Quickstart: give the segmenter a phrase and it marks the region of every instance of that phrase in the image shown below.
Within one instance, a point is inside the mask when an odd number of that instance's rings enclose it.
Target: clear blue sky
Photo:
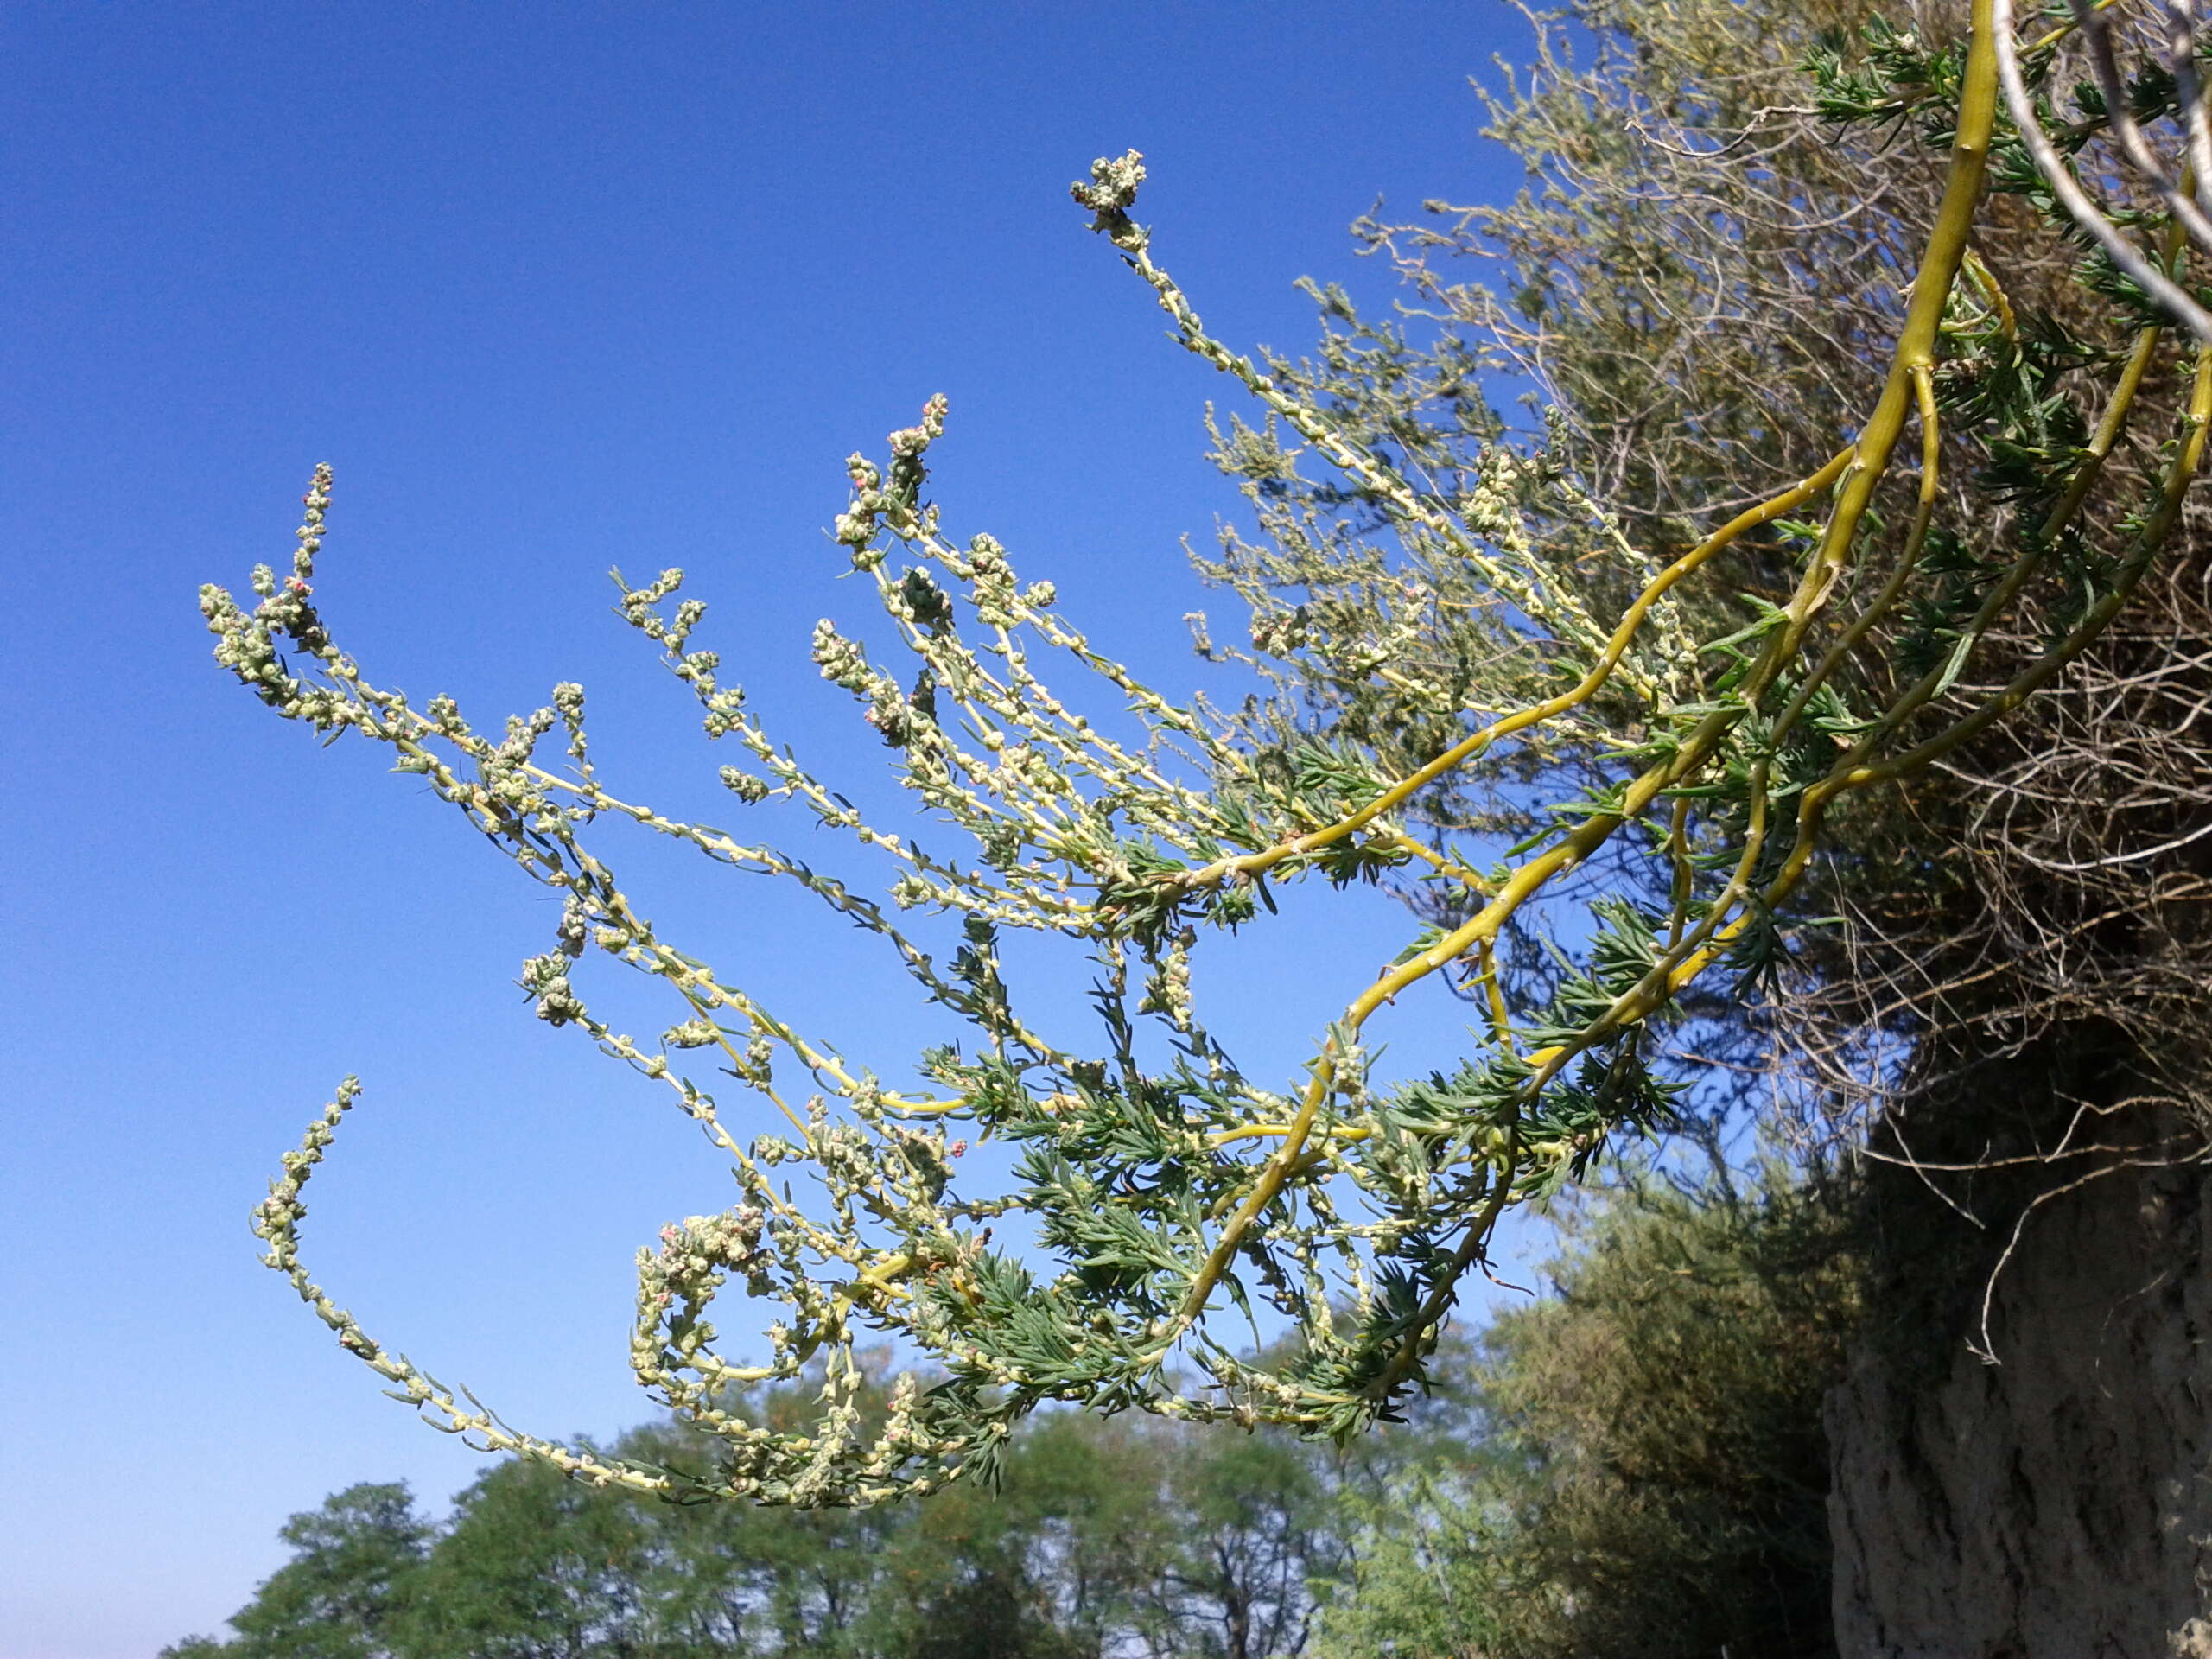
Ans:
[[[307,1224],[311,1257],[343,1301],[428,1365],[539,1430],[613,1432],[646,1413],[624,1365],[631,1253],[666,1219],[722,1205],[728,1182],[653,1090],[527,1017],[512,979],[550,937],[544,898],[363,745],[321,753],[215,671],[193,603],[197,584],[284,558],[308,468],[327,459],[339,479],[319,598],[372,673],[495,718],[572,677],[593,688],[603,766],[703,813],[726,813],[690,705],[609,613],[605,570],[683,563],[716,607],[708,632],[788,736],[864,776],[881,760],[804,652],[815,618],[857,607],[822,530],[843,503],[841,464],[944,391],[954,410],[936,490],[958,531],[991,530],[1097,637],[1173,689],[1203,683],[1178,619],[1205,601],[1177,545],[1236,504],[1201,458],[1203,403],[1234,390],[1168,343],[1147,297],[1065,198],[1092,156],[1141,147],[1154,170],[1140,215],[1219,333],[1295,348],[1313,334],[1294,276],[1338,278],[1385,303],[1388,273],[1352,257],[1344,226],[1376,198],[1498,197],[1518,175],[1481,141],[1466,75],[1522,47],[1525,25],[1503,2],[1346,5],[1271,4],[7,8],[0,153],[0,541],[9,578],[0,718],[6,778],[5,1140],[0,1149],[0,1659],[137,1659],[232,1611],[279,1560],[276,1525],[353,1480],[405,1477],[434,1501],[467,1482],[471,1457],[391,1404],[257,1262],[245,1217],[276,1159],[348,1070],[369,1090]],[[645,860],[646,903],[888,1070],[933,1034],[896,988],[754,885]],[[1395,949],[1398,918],[1313,906],[1251,943],[1230,1024],[1292,1065],[1341,996],[1342,975],[1309,983],[1294,946],[1326,939],[1334,963]],[[1386,1033],[1408,1060],[1441,1054],[1460,1023],[1450,1008]]]

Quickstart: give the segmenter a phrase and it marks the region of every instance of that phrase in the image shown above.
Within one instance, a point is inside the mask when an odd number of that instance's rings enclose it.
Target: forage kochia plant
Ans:
[[[879,461],[855,454],[835,536],[873,589],[904,654],[895,672],[830,620],[812,639],[821,675],[849,694],[926,814],[960,833],[958,853],[871,821],[765,729],[701,632],[708,613],[676,569],[622,593],[621,611],[696,698],[738,808],[789,803],[884,861],[886,899],[868,898],[781,850],[617,792],[588,746],[584,691],[561,683],[543,708],[481,730],[446,696],[419,702],[376,683],[335,641],[314,598],[331,476],[317,470],[289,575],[256,569],[251,609],[213,586],[201,597],[220,662],[285,718],[378,743],[563,902],[551,946],[521,969],[537,1011],[664,1087],[733,1168],[733,1206],[668,1226],[640,1257],[632,1362],[642,1384],[724,1448],[711,1471],[649,1468],[523,1434],[369,1335],[312,1280],[298,1253],[303,1189],[359,1091],[348,1079],[255,1215],[268,1257],[353,1352],[439,1426],[591,1478],[680,1498],[861,1504],[989,1470],[1013,1424],[1044,1401],[1349,1434],[1421,1383],[1437,1326],[1508,1209],[1556,1190],[1616,1138],[1663,1127],[1675,1086],[1651,1069],[1650,1030],[1700,974],[1767,971],[1832,803],[1938,758],[2045,684],[2106,625],[2170,538],[2204,446],[2212,368],[2170,349],[2164,318],[2107,267],[2120,347],[2053,339],[1967,251],[1995,146],[2001,186],[2033,196],[2041,177],[1997,123],[1995,47],[1986,0],[1967,42],[1940,49],[1885,35],[1867,67],[1821,67],[1834,118],[1911,120],[1948,156],[1948,182],[1879,399],[1818,472],[1660,558],[1637,548],[1542,451],[1498,444],[1448,493],[1210,335],[1129,213],[1144,173],[1137,153],[1097,162],[1073,192],[1196,352],[1256,399],[1284,467],[1322,467],[1411,556],[1402,582],[1452,562],[1469,623],[1495,647],[1459,703],[1459,734],[1421,766],[1388,770],[1368,747],[1283,726],[1274,737],[1152,690],[1092,646],[989,534],[955,535],[926,486],[947,408],[936,397]],[[945,1018],[948,1035],[903,1090],[757,997],[698,944],[638,912],[611,863],[609,826],[626,821],[728,867],[791,883],[880,939]],[[1192,994],[1192,954],[1271,912],[1270,884],[1423,880],[1453,917],[1360,983],[1308,1054],[1248,1067],[1212,1036]],[[1413,804],[1480,769],[1571,760],[1600,786],[1544,807],[1533,836],[1490,865],[1417,823]],[[1486,1035],[1458,1071],[1387,1088],[1370,1078],[1368,1027],[1402,991],[1452,976],[1487,1019]],[[2140,388],[2174,378],[2179,413],[2156,494],[2127,518],[2124,556],[2095,554],[2076,529]],[[1000,943],[1014,930],[1060,937],[1096,963],[1097,1035],[1065,1048],[1033,1026],[1000,974]],[[1934,518],[1946,450],[1973,448],[1999,469],[2015,550],[2005,562],[1964,561]],[[1600,872],[1585,947],[1531,1006],[1499,964],[1538,898]],[[1960,671],[2024,591],[2053,580],[2072,598],[2042,652],[1997,690],[1957,707]],[[668,1026],[643,1039],[594,1014],[588,967],[611,958],[662,984]],[[1704,592],[1730,552],[1758,536],[1796,562],[1782,599]],[[803,1433],[770,1429],[743,1410],[745,1389],[814,1370],[823,1409]],[[1385,631],[1360,669],[1414,696],[1469,673]],[[758,1364],[722,1358],[709,1313],[733,1289],[777,1309]],[[889,1338],[927,1363],[867,1413],[856,1345]],[[955,1179],[963,1142],[989,1137],[1019,1149],[1007,1191]],[[1916,665],[1897,680],[1864,672],[1861,643],[1900,618]],[[1258,616],[1255,648],[1285,657],[1307,648],[1305,614],[1286,604]],[[1583,521],[1611,568],[1597,574],[1527,524]],[[1048,669],[1116,707],[1105,725],[1047,683]],[[2145,215],[2159,257],[2178,273],[2183,246]],[[993,1223],[1012,1217],[1033,1243],[993,1246]],[[958,930],[950,954],[925,948],[931,927]],[[1256,1305],[1288,1336],[1261,1343]]]

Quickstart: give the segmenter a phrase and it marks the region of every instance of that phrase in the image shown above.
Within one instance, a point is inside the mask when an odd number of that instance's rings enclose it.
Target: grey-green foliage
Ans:
[[[1353,1584],[1326,1611],[1318,1652],[1330,1659],[1393,1652],[1403,1659],[1685,1659],[1722,1652],[1780,1659],[1831,1655],[1824,1393],[1838,1376],[1860,1300],[1847,1202],[1832,1185],[1796,1186],[1777,1168],[1748,1188],[1715,1185],[1694,1194],[1648,1180],[1608,1195],[1577,1214],[1551,1272],[1551,1295],[1499,1319],[1484,1338],[1471,1382],[1483,1428],[1480,1437],[1364,1503]]]
[[[329,481],[318,473],[289,575],[257,569],[251,609],[214,586],[201,594],[219,661],[285,718],[378,744],[563,903],[552,947],[522,967],[537,1011],[664,1088],[734,1168],[737,1202],[668,1228],[640,1259],[632,1362],[641,1383],[723,1446],[711,1466],[679,1471],[516,1431],[365,1331],[312,1280],[298,1253],[303,1189],[358,1092],[348,1081],[256,1214],[269,1256],[350,1350],[440,1426],[586,1478],[677,1497],[859,1504],[991,1471],[1014,1424],[1046,1401],[1350,1436],[1420,1387],[1438,1327],[1507,1209],[1556,1194],[1610,1147],[1669,1124],[1681,1084],[1653,1068],[1659,1029],[1699,980],[1767,984],[1788,957],[1783,927],[1837,800],[1917,772],[1999,722],[2091,645],[2166,549],[2204,447],[2212,365],[2172,363],[2139,298],[2100,277],[2095,339],[2015,306],[1968,248],[1982,217],[2063,240],[1993,129],[1987,29],[1967,43],[1881,36],[1863,77],[1840,56],[1821,68],[1827,114],[1904,126],[1948,159],[1909,305],[1871,403],[1819,467],[1682,545],[1659,530],[1641,539],[1601,502],[1571,442],[1510,443],[1456,390],[1440,439],[1338,386],[1393,386],[1367,367],[1316,376],[1238,355],[1208,334],[1130,213],[1144,171],[1135,153],[1097,162],[1075,194],[1198,354],[1249,392],[1264,427],[1225,429],[1287,565],[1246,550],[1260,655],[1286,661],[1287,700],[1224,719],[1143,686],[1073,629],[988,534],[954,537],[926,486],[941,398],[876,461],[855,455],[836,538],[879,601],[900,668],[825,620],[813,657],[888,748],[893,772],[959,851],[869,819],[766,730],[701,634],[707,612],[675,569],[623,590],[621,609],[740,756],[721,776],[740,809],[789,809],[889,862],[887,904],[778,849],[619,794],[601,777],[577,685],[486,732],[442,695],[419,702],[374,680],[335,641],[314,595]],[[612,866],[608,824],[627,823],[804,892],[882,941],[957,1036],[923,1056],[924,1090],[904,1090],[765,1005],[681,933],[640,914]],[[1215,1039],[1192,995],[1192,952],[1262,920],[1274,883],[1382,881],[1418,867],[1438,924],[1347,997],[1306,1053],[1249,1065]],[[1460,976],[1487,1024],[1462,1065],[1392,1087],[1370,1077],[1370,1027],[1422,980]],[[1096,1034],[1069,1044],[1010,993],[999,954],[1009,930],[1051,935],[1087,952],[1096,975]],[[2153,380],[2191,403],[2150,498],[2088,507],[2132,399]],[[594,1013],[585,962],[612,957],[654,981],[671,1023],[644,1041]],[[2047,633],[1997,687],[1961,680],[2024,595],[2050,589]],[[822,1374],[823,1413],[802,1430],[732,1412],[731,1389]],[[776,1306],[759,1365],[722,1357],[710,1305],[735,1288]],[[1588,902],[1580,953],[1533,977],[1513,971],[1546,938],[1540,903],[1580,887]],[[925,1359],[876,1415],[862,1410],[858,1344],[891,1338]],[[2003,531],[1993,554],[1942,526],[1955,450],[1983,461],[1974,511]],[[970,1134],[1019,1148],[1007,1190],[954,1179]],[[1048,664],[1118,707],[1088,712],[1046,686]],[[755,1096],[765,1134],[725,1103],[724,1076]],[[1039,1254],[994,1243],[994,1224],[1018,1216]],[[2002,209],[1980,201],[1993,142]],[[1479,831],[1525,830],[1500,861]]]

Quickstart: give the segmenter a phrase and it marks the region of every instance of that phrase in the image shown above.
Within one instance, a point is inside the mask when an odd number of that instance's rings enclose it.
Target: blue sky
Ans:
[[[372,674],[495,719],[571,677],[592,688],[602,766],[703,812],[723,811],[690,705],[610,612],[606,571],[684,564],[715,608],[707,630],[773,722],[842,777],[876,776],[882,754],[805,658],[814,619],[861,611],[822,531],[842,504],[842,458],[950,395],[935,490],[956,530],[993,531],[1102,643],[1178,691],[1206,683],[1179,619],[1205,602],[1178,546],[1236,504],[1201,457],[1203,404],[1235,390],[1166,341],[1148,297],[1065,198],[1092,156],[1141,147],[1154,173],[1139,213],[1217,333],[1295,348],[1313,335],[1302,273],[1388,302],[1388,272],[1353,257],[1344,226],[1376,199],[1498,198],[1519,175],[1482,142],[1467,76],[1525,40],[1516,10],[1476,3],[908,6],[13,7],[1,16],[5,328],[0,341],[0,535],[13,594],[0,660],[0,753],[14,790],[5,841],[6,1141],[0,1154],[0,1659],[135,1659],[222,1619],[280,1560],[276,1525],[353,1480],[404,1477],[435,1500],[467,1482],[470,1455],[393,1407],[258,1265],[244,1218],[277,1156],[349,1070],[369,1089],[307,1223],[310,1255],[341,1300],[427,1364],[537,1430],[610,1432],[645,1414],[623,1361],[632,1252],[664,1221],[725,1203],[728,1181],[654,1090],[529,1018],[512,981],[551,933],[544,898],[363,745],[320,752],[217,672],[193,605],[196,586],[284,558],[312,464],[339,474],[319,599]],[[743,881],[644,857],[645,902],[886,1070],[938,1034],[842,936]],[[1344,963],[1386,960],[1404,929],[1387,906],[1313,895],[1262,934],[1217,987],[1248,1058],[1277,1047],[1286,1072],[1344,995]],[[1459,1011],[1383,1031],[1408,1065],[1451,1050]]]

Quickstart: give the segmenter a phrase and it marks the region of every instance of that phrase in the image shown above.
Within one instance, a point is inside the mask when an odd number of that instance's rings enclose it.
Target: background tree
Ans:
[[[632,1653],[648,1650],[652,1624],[643,1593],[650,1561],[649,1530],[632,1506],[595,1501],[593,1493],[542,1465],[510,1459],[490,1468],[459,1500],[457,1514],[425,1565],[402,1642],[409,1654],[466,1653],[488,1659],[573,1659],[588,1653]]]
[[[1185,1426],[1060,1411],[1032,1418],[1009,1447],[996,1489],[965,1484],[910,1504],[791,1510],[728,1504],[671,1504],[623,1487],[569,1481],[539,1461],[501,1459],[455,1497],[450,1517],[435,1525],[413,1514],[399,1488],[356,1487],[283,1529],[295,1556],[232,1620],[235,1640],[194,1639],[171,1649],[173,1659],[308,1659],[369,1653],[399,1659],[534,1659],[590,1656],[808,1655],[857,1659],[1102,1659],[1139,1652],[1154,1659],[1264,1659],[1300,1652],[1325,1583],[1341,1573],[1350,1523],[1339,1501],[1351,1476],[1373,1487],[1419,1437],[1365,1446],[1354,1465],[1285,1433],[1215,1436]],[[713,1441],[684,1425],[664,1421],[619,1436],[607,1453],[665,1467],[713,1457]],[[804,1389],[763,1390],[741,1408],[763,1421],[805,1410]]]
[[[278,1532],[293,1559],[263,1584],[254,1600],[231,1620],[238,1638],[226,1643],[197,1637],[165,1650],[174,1659],[198,1659],[218,1652],[246,1659],[391,1659],[398,1650],[395,1641],[419,1592],[435,1529],[416,1512],[404,1484],[361,1484],[330,1497],[319,1510],[292,1516]]]
[[[505,1459],[461,1493],[444,1526],[414,1520],[416,1567],[397,1596],[389,1650],[404,1659],[521,1653],[840,1655],[861,1659],[975,1654],[1230,1659],[1231,1656],[1643,1656],[1827,1653],[1826,1454],[1818,1402],[1857,1305],[1846,1210],[1777,1168],[1685,1192],[1655,1178],[1611,1189],[1573,1213],[1541,1299],[1440,1357],[1438,1392],[1414,1416],[1336,1453],[1277,1432],[1249,1436],[1061,1411],[1031,1419],[1012,1443],[998,1492],[965,1484],[912,1504],[805,1511],[664,1503],[623,1490],[563,1483],[538,1464]],[[346,1652],[358,1604],[395,1605],[388,1564],[370,1550],[317,1551],[346,1494],[284,1529],[297,1557],[233,1623],[255,1637],[177,1646],[179,1659]],[[626,1454],[667,1464],[708,1450],[696,1433],[663,1423],[620,1437]],[[303,1610],[293,1589],[311,1558],[325,1589]]]
[[[1203,1632],[1203,1643],[1191,1650],[1240,1659],[1302,1653],[1314,1614],[1313,1584],[1334,1576],[1343,1554],[1332,1482],[1313,1452],[1279,1435],[1212,1435],[1172,1451],[1165,1493],[1178,1519],[1166,1557],[1146,1592],[1160,1610],[1161,1624]]]
[[[1778,1163],[1741,1187],[1713,1182],[1689,1193],[1649,1178],[1604,1194],[1571,1217],[1546,1299],[1500,1316],[1483,1338],[1467,1379],[1478,1414],[1468,1436],[1446,1443],[1418,1475],[1352,1507],[1363,1522],[1352,1586],[1324,1613],[1322,1653],[1516,1656],[1819,1655],[1836,1651],[1829,1611],[1828,1451],[1821,1412],[1858,1313],[1858,1273],[1849,1249],[1850,1214],[1832,1192],[1804,1188]]]

